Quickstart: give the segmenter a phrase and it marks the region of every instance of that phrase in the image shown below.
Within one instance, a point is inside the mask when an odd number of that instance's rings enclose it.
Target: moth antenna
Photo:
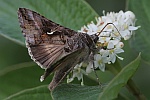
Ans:
[[[95,70],[95,65],[93,61],[93,69],[97,80],[100,87],[101,89],[102,87],[102,83],[101,83],[97,74]]]
[[[98,31],[97,37],[98,36],[102,33],[100,32],[104,32],[103,31],[107,26],[111,24],[112,25],[114,26],[117,31],[120,35],[122,37],[119,31],[116,26],[112,23],[107,23],[102,29],[99,33]]]

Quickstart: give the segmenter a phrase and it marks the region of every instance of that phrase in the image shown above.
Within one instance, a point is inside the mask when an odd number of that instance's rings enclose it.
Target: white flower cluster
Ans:
[[[110,64],[115,62],[117,58],[121,60],[123,60],[123,58],[118,56],[118,54],[124,52],[123,48],[124,44],[122,41],[122,39],[127,40],[133,35],[133,31],[138,29],[140,27],[135,27],[135,16],[133,12],[129,11],[125,12],[121,11],[118,13],[110,12],[103,16],[96,18],[96,24],[92,21],[91,23],[86,26],[83,26],[79,32],[86,33],[90,35],[95,34],[99,34],[99,39],[96,44],[97,48],[100,47],[102,48],[98,53],[94,55],[94,68],[98,68],[102,71],[105,71],[105,65],[106,63]],[[85,67],[86,65],[86,70],[84,71],[86,74],[90,73],[93,69],[93,62],[89,62],[88,64],[84,65],[83,62],[80,64],[78,64],[74,67],[73,74],[70,79],[68,76],[68,82],[71,82],[76,76],[78,79],[78,80],[82,79],[82,84],[83,82],[83,71],[81,70],[83,66]]]

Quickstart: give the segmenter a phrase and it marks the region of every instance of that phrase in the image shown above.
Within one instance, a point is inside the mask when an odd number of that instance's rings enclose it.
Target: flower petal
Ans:
[[[110,49],[114,48],[114,44],[111,42],[109,42],[107,46],[108,49]]]

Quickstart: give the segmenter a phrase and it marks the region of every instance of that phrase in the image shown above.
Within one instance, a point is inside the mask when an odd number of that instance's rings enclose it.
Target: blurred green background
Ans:
[[[0,75],[2,76],[3,73],[1,73],[2,72],[5,72],[6,76],[5,74],[6,78],[4,77],[0,78],[0,85],[4,86],[2,87],[0,87],[0,99],[6,97],[10,94],[10,95],[14,93],[10,91],[15,88],[17,90],[14,92],[17,92],[24,89],[24,88],[28,88],[44,84],[49,84],[49,83],[51,79],[47,79],[45,82],[41,83],[39,81],[40,75],[42,75],[44,71],[39,67],[35,65],[37,64],[32,63],[32,59],[31,61],[29,54],[28,56],[27,48],[12,41],[0,35],[0,71]],[[105,10],[105,12],[108,12],[112,11],[117,12],[121,10],[125,11],[126,7],[126,0],[86,0],[96,12],[100,15],[102,15],[102,11]],[[149,88],[150,80],[149,78],[150,74],[150,70],[149,63],[143,61],[141,66],[136,73],[136,74],[133,78],[133,79],[142,92],[143,93],[149,98],[150,98],[150,92],[148,88]],[[125,42],[125,53],[120,55],[125,58],[123,62],[122,61],[120,62],[123,66],[135,59],[138,54],[138,51],[133,51],[136,50],[132,48],[132,45],[129,45],[133,42],[131,41],[127,42]],[[107,73],[100,73],[99,76],[102,81],[106,81],[110,79],[111,75],[109,72],[105,72]],[[33,67],[29,67],[29,68],[25,66],[21,69],[17,70],[13,69],[13,65],[24,63],[27,62],[25,65],[31,66]],[[133,96],[128,93],[126,89],[123,89],[123,93],[127,94],[131,98],[133,98]],[[8,86],[6,85],[12,85],[12,89],[11,87],[9,92],[8,91]],[[19,86],[16,86],[16,84],[21,83],[23,82],[25,83]],[[8,72],[9,70],[12,71],[12,73],[7,74],[7,70]],[[14,75],[12,70],[16,71],[15,73],[15,75]],[[31,83],[30,80],[33,79],[33,80]],[[11,77],[9,78],[8,78],[7,75],[9,76]],[[5,86],[4,84],[7,82],[7,83]],[[2,8],[5,9],[9,9],[7,8]],[[0,4],[2,0],[0,0]],[[0,31],[1,33],[1,29],[0,27]],[[20,30],[20,34],[22,34],[21,32]],[[28,80],[28,78],[32,78]],[[23,66],[24,64],[20,65]],[[9,69],[8,71],[7,68]],[[27,77],[25,76],[28,75]],[[32,82],[32,86],[31,84]]]

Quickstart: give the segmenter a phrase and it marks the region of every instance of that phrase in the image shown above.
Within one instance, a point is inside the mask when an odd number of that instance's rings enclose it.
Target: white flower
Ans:
[[[109,62],[108,61],[108,57],[103,56],[99,54],[97,54],[95,55],[95,59],[94,64],[96,69],[98,66],[101,71],[105,71],[105,63]]]
[[[120,43],[116,44],[116,48],[123,48],[124,45],[123,42],[118,42]]]
[[[108,41],[107,49],[114,49],[115,45],[116,45],[120,42],[119,41],[118,39],[116,39]]]
[[[90,61],[87,66],[86,68],[86,72],[87,74],[92,72],[94,67],[93,64],[93,63],[94,62]]]
[[[116,57],[120,59],[121,60],[123,60],[123,58],[118,56],[117,54],[124,52],[124,50],[120,48],[114,48],[116,49],[109,50],[109,55],[108,53],[109,57],[109,62],[110,60],[113,64],[116,60]]]
[[[71,82],[76,77],[79,79],[77,80],[82,80],[82,85],[83,83],[83,73],[87,74],[93,71],[93,68],[98,68],[102,71],[105,71],[105,64],[108,63],[108,64],[115,63],[116,59],[117,58],[121,60],[123,60],[123,58],[117,55],[124,52],[123,48],[124,46],[124,42],[123,44],[122,39],[126,40],[130,39],[133,34],[133,31],[137,30],[139,27],[140,26],[135,26],[135,21],[136,21],[134,13],[130,11],[125,12],[121,11],[117,13],[113,12],[112,12],[105,14],[104,12],[104,16],[98,17],[96,19],[96,23],[93,22],[93,21],[86,26],[84,25],[79,32],[86,33],[89,35],[98,34],[99,34],[99,39],[96,44],[97,49],[98,48],[102,48],[94,55],[94,63],[93,65],[93,61],[89,61],[83,68],[83,63],[77,64],[72,72],[72,76],[70,79],[68,76],[68,82]],[[81,70],[86,70],[84,71]]]
[[[81,70],[81,67],[83,63],[79,63],[81,64],[78,64],[75,66],[73,71],[72,72],[73,74],[71,78],[70,79],[68,74],[67,79],[67,83],[69,83],[73,81],[75,77],[77,77],[79,81],[80,80],[82,79],[82,83],[83,85],[83,74]]]
[[[104,43],[110,41],[111,38],[109,37],[100,37],[98,41],[101,43]]]

